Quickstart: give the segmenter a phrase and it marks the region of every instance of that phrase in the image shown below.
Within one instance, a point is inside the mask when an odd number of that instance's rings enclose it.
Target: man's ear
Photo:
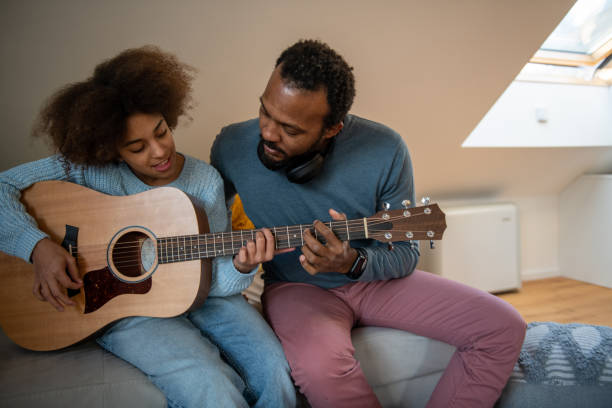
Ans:
[[[331,126],[325,130],[324,136],[324,139],[328,139],[333,137],[337,135],[342,129],[344,125],[343,126],[343,121],[341,121],[336,124]]]

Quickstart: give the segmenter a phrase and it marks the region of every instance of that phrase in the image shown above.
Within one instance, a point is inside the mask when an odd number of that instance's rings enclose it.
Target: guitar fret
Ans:
[[[185,236],[183,240],[184,242],[184,250],[185,256],[187,259],[188,260],[192,260],[192,253],[190,241],[191,241],[191,237],[189,236]]]
[[[180,248],[182,253],[183,259],[184,262],[186,259],[185,242],[185,238],[183,235],[182,240],[182,247]]]
[[[164,259],[166,263],[169,263],[168,248],[168,239],[166,238],[164,238],[163,245]]]
[[[169,237],[166,241],[166,258],[168,262],[173,262],[172,255],[172,249],[171,245],[172,237]]]
[[[164,255],[164,251],[165,249],[164,240],[159,238],[157,242],[158,256],[160,263],[165,263],[166,261]]]
[[[171,254],[169,253],[171,249],[170,244],[170,242],[171,238],[167,238],[165,242],[166,260],[167,262],[171,262]]]
[[[174,256],[174,260],[176,261],[180,261],[179,244],[179,237],[175,237],[175,244],[173,250]]]
[[[182,257],[181,240],[182,237],[181,236],[177,236],[176,240],[177,244],[176,249],[177,257],[177,261],[180,262],[185,260],[180,257]]]
[[[174,253],[174,248],[173,241],[174,243],[174,238],[171,238],[169,241],[170,246],[169,248],[171,252],[170,257],[171,262],[175,262]]]
[[[162,239],[158,239],[157,242],[157,248],[158,262],[161,263],[165,263],[163,262],[163,258],[162,251],[163,253]]]
[[[169,248],[171,252],[170,257],[171,262],[175,262],[175,246],[174,244],[175,238],[171,238],[169,241],[170,248],[169,246]]]
[[[164,257],[166,262],[170,262],[169,256],[168,253],[168,247],[169,247],[168,243],[168,239],[164,239],[164,247],[165,255]]]

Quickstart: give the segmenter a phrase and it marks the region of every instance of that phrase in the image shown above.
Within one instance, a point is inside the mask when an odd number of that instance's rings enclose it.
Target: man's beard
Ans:
[[[320,147],[321,139],[322,141],[323,131],[320,138],[305,152],[299,155],[291,157],[287,157],[287,154],[276,146],[273,142],[266,141],[260,136],[260,141],[257,148],[258,157],[263,165],[270,170],[276,171],[284,169],[290,169],[307,162],[319,153],[326,153],[328,149],[327,146],[322,149]],[[264,149],[264,145],[269,147],[282,153],[286,158],[282,160],[273,160],[266,155]]]
[[[276,171],[285,168],[290,159],[277,160],[273,160],[266,155],[264,149],[264,145],[281,152],[286,155],[285,153],[280,150],[271,142],[266,141],[260,137],[260,141],[257,148],[257,153],[258,157],[263,165],[270,170]]]

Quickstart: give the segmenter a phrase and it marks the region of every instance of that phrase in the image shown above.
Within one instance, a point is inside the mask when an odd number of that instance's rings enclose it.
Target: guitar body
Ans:
[[[210,287],[211,273],[210,260],[187,260],[183,262],[161,263],[157,254],[156,239],[160,237],[205,233],[209,231],[205,214],[195,207],[187,195],[177,189],[162,187],[131,196],[109,196],[75,184],[58,181],[38,182],[22,193],[22,202],[30,215],[35,218],[40,229],[44,231],[58,244],[67,241],[64,246],[76,257],[79,271],[85,285],[78,293],[70,295],[77,305],[59,312],[47,302],[40,301],[32,293],[34,274],[32,265],[20,259],[0,252],[0,324],[5,333],[17,344],[32,350],[53,350],[69,346],[90,336],[117,320],[130,316],[172,317],[198,306],[204,301]],[[147,262],[143,262],[142,253],[147,246],[152,249]]]
[[[175,188],[161,187],[130,196],[110,196],[75,184],[59,181],[38,182],[22,192],[22,201],[27,211],[52,240],[61,245],[75,258],[84,286],[78,291],[67,290],[67,294],[77,304],[59,313],[50,303],[38,300],[32,293],[34,278],[33,266],[19,258],[0,253],[0,326],[15,343],[32,350],[53,350],[66,347],[85,339],[119,319],[131,316],[173,317],[202,304],[210,289],[212,268],[210,258],[235,254],[250,240],[255,239],[257,230],[245,230],[210,234],[205,212],[194,205],[188,195]],[[370,217],[352,220],[330,221],[328,226],[340,240],[372,239],[389,244],[397,241],[442,239],[446,224],[444,214],[435,203],[411,208],[403,203],[404,209],[380,211]],[[276,249],[304,246],[303,231],[311,229],[313,224],[273,227]]]

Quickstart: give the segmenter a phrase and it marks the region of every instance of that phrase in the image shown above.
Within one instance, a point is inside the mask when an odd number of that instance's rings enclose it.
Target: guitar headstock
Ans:
[[[383,242],[390,242],[414,240],[441,240],[446,227],[445,215],[441,210],[437,204],[428,204],[423,206],[408,208],[397,210],[383,210],[378,212],[372,216],[367,218],[367,223],[368,237]]]

